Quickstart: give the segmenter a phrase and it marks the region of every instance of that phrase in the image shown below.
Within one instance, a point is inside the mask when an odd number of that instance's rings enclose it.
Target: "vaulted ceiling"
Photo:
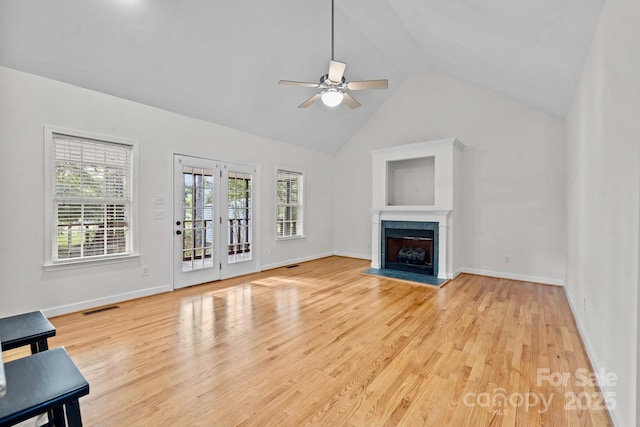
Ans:
[[[353,92],[363,107],[351,111],[345,105],[332,108],[316,103],[303,110],[296,107],[314,93],[314,89],[277,85],[280,79],[316,82],[327,71],[331,53],[331,0],[186,0],[0,0],[0,64],[16,69],[309,148],[333,153],[339,150],[409,75],[438,70],[496,92],[561,118],[566,114],[605,0],[336,0],[335,29],[335,59],[346,63],[346,80],[389,79],[389,89]]]

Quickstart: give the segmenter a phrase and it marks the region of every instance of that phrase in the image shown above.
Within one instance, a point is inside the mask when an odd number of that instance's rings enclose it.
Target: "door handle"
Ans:
[[[182,233],[182,231],[178,230],[176,232],[177,235],[181,235]]]

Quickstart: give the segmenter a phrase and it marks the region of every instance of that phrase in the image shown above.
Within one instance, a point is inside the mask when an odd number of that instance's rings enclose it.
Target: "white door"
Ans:
[[[179,155],[175,154],[174,159],[174,209],[173,222],[174,250],[173,287],[175,289],[220,279],[220,174],[220,162],[208,159]]]
[[[259,181],[259,168],[251,166],[228,163],[222,163],[222,185],[221,200],[222,226],[221,235],[223,240],[221,248],[221,257],[222,279],[258,271],[259,259],[258,225],[257,212],[259,189],[255,183]]]

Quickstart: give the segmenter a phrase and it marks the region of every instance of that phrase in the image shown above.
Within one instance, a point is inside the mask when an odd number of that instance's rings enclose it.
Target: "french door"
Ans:
[[[254,208],[257,204],[258,191],[255,184],[258,171],[257,167],[228,163],[222,163],[222,187],[226,190],[223,195],[223,206],[221,235],[223,240],[221,254],[222,278],[231,277],[258,271],[257,235],[257,213]]]
[[[219,162],[214,160],[175,154],[174,159],[174,210],[173,227],[174,231],[173,254],[174,261],[173,285],[175,289],[257,271],[258,261],[256,250],[256,210],[257,190],[254,184],[259,169],[250,166]]]

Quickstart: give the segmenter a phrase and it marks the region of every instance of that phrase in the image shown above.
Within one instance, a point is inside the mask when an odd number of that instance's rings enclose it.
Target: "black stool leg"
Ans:
[[[31,353],[33,354],[44,351],[48,350],[48,343],[47,339],[44,339],[30,344],[31,349]]]
[[[69,427],[82,427],[82,423],[79,404],[78,400],[69,401],[65,406],[66,413],[69,425]]]
[[[53,414],[53,420],[52,425],[55,427],[66,427],[65,417],[64,410],[62,406],[58,406],[60,407],[57,407],[52,410]]]
[[[47,421],[46,427],[54,427],[54,415],[53,410],[49,410],[47,413],[48,423]]]

